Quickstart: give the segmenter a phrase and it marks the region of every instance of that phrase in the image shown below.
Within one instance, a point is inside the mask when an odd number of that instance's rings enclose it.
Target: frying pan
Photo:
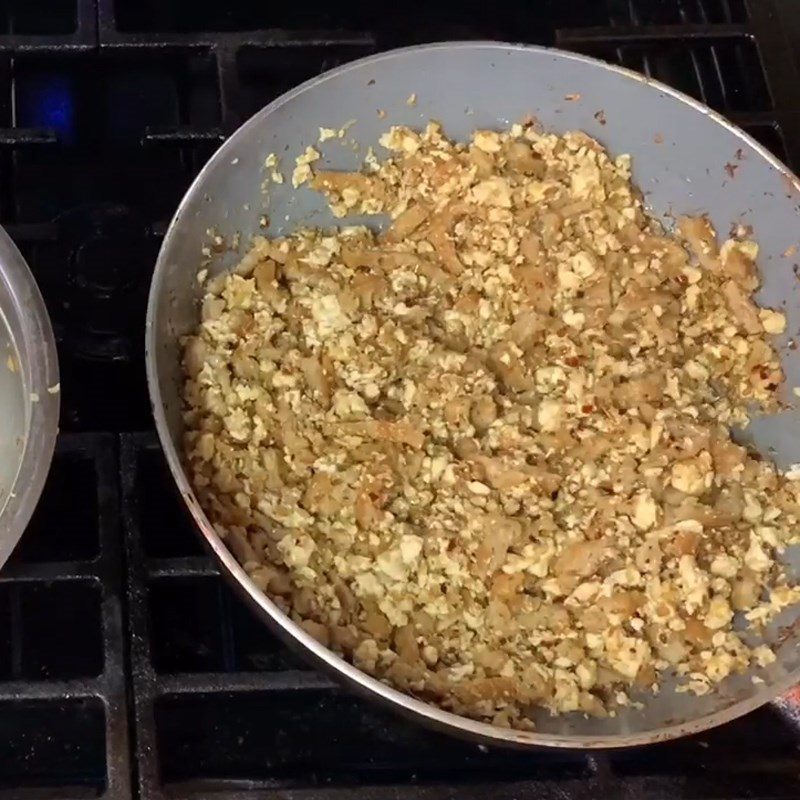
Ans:
[[[324,156],[317,166],[327,169],[358,169],[367,150],[392,123],[421,127],[430,119],[439,120],[452,138],[465,140],[475,128],[504,128],[531,115],[552,131],[582,130],[601,141],[613,154],[628,153],[633,157],[634,177],[652,213],[670,226],[671,215],[707,213],[721,236],[735,224],[751,226],[761,248],[762,304],[785,307],[789,324],[781,349],[788,387],[800,386],[800,351],[784,346],[800,324],[800,298],[791,255],[800,247],[800,182],[764,148],[710,109],[662,84],[584,56],[537,47],[471,42],[439,44],[398,50],[357,61],[323,74],[280,97],[251,118],[224,144],[196,178],[171,223],[157,261],[149,299],[146,336],[147,374],[157,428],[171,472],[204,540],[227,576],[263,622],[290,644],[361,692],[429,725],[483,741],[521,746],[614,747],[654,742],[693,733],[733,719],[782,694],[800,681],[800,608],[787,609],[766,629],[765,638],[775,649],[778,660],[760,673],[765,683],[755,684],[750,673],[730,678],[705,697],[676,693],[669,679],[658,696],[643,696],[644,709],[624,709],[605,719],[538,714],[535,732],[509,730],[457,716],[400,692],[363,673],[316,642],[260,592],[221,541],[195,498],[181,462],[181,374],[179,337],[197,326],[201,291],[196,278],[209,228],[229,240],[240,232],[239,249],[216,253],[209,267],[211,276],[234,265],[268,214],[270,235],[279,235],[298,225],[327,226],[336,224],[320,196],[308,189],[293,189],[290,181],[263,189],[265,156],[275,152],[287,177],[297,156],[317,140],[319,127],[336,128],[350,124],[345,138],[360,145],[358,151],[338,138],[319,146]],[[800,461],[800,441],[795,410],[753,422],[746,435],[754,446],[784,466]],[[790,574],[797,575],[800,559],[796,547],[785,554]],[[375,225],[374,218],[355,221]]]

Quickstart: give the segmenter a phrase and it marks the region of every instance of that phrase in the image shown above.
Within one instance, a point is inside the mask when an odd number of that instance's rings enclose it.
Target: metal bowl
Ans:
[[[43,300],[33,276],[19,251],[4,230],[0,228],[0,402],[2,409],[0,416],[0,568],[5,563],[25,530],[40,496],[52,459],[58,427],[60,399],[57,357],[52,328]]]
[[[508,730],[454,715],[396,690],[363,673],[315,641],[259,591],[217,535],[193,493],[182,464],[180,336],[198,325],[200,289],[196,280],[209,227],[230,238],[241,232],[241,251],[216,254],[209,268],[213,276],[238,261],[250,235],[259,231],[259,216],[269,214],[273,236],[299,224],[336,225],[322,198],[307,188],[293,189],[289,182],[261,191],[265,157],[274,151],[289,174],[296,156],[317,139],[318,127],[337,128],[355,119],[346,136],[362,145],[359,153],[335,140],[321,144],[324,169],[358,169],[368,147],[393,123],[419,127],[436,118],[452,138],[465,139],[475,128],[502,128],[531,114],[553,131],[584,130],[617,154],[631,153],[635,178],[652,213],[669,224],[671,213],[707,213],[722,236],[736,223],[751,227],[760,245],[764,284],[760,297],[766,306],[785,306],[791,333],[800,327],[800,286],[791,268],[800,237],[800,182],[766,149],[707,107],[666,86],[629,71],[583,56],[537,47],[471,42],[407,48],[351,63],[304,84],[271,103],[237,131],[202,170],[182,202],[167,233],[156,266],[149,302],[146,337],[148,379],[157,428],[173,475],[205,541],[229,579],[264,622],[285,639],[363,693],[425,723],[480,740],[523,746],[612,747],[642,744],[694,733],[744,714],[800,681],[800,608],[786,609],[766,630],[765,637],[777,653],[777,661],[759,673],[763,683],[752,683],[752,672],[725,680],[718,690],[702,697],[674,692],[675,684],[668,681],[659,695],[642,697],[644,709],[621,709],[614,718],[586,719],[577,714],[554,717],[538,713],[535,732]],[[800,437],[796,410],[756,421],[750,428],[754,444],[784,465],[800,461]],[[788,387],[800,386],[800,349],[781,348]],[[789,548],[784,558],[797,576],[799,548]]]

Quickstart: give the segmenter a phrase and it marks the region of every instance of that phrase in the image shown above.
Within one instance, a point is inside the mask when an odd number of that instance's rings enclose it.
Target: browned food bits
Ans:
[[[800,485],[731,441],[728,427],[745,423],[750,404],[771,412],[783,373],[767,335],[784,331],[784,315],[755,305],[757,245],[733,238],[721,245],[705,219],[681,219],[678,239],[648,217],[630,180],[630,158],[613,158],[582,132],[550,136],[516,124],[508,132],[477,131],[469,144],[452,144],[432,122],[422,134],[396,126],[380,139],[391,155],[381,163],[372,154],[362,174],[314,171],[318,153],[310,147],[298,160],[292,179],[326,193],[334,215],[388,213],[394,222],[380,237],[359,226],[332,231],[302,230],[275,240],[257,237],[237,270],[209,282],[198,331],[184,341],[186,453],[196,493],[216,528],[257,585],[317,639],[384,681],[456,712],[506,725],[529,727],[531,708],[602,715],[631,702],[632,691],[654,689],[665,670],[678,672],[682,690],[704,693],[731,673],[775,659],[769,647],[746,644],[731,625],[738,611],[755,630],[800,597],[776,558],[797,537]]]

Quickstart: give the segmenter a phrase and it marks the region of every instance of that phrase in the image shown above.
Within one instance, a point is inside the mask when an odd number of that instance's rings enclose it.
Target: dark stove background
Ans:
[[[0,798],[168,797],[381,799],[496,798],[795,798],[800,796],[800,733],[771,707],[701,737],[616,755],[487,750],[429,733],[350,697],[288,654],[232,596],[203,552],[174,494],[152,430],[144,379],[142,345],[146,294],[157,249],[171,214],[189,182],[225,135],[274,96],[327,68],[382,49],[438,39],[493,38],[551,44],[601,56],[669,82],[727,114],[789,163],[800,166],[800,4],[792,0],[565,0],[462,2],[456,12],[353,0],[329,4],[211,3],[180,0],[0,0],[0,219],[27,257],[45,296],[57,335],[62,374],[62,433],[47,489],[30,529],[0,579]]]

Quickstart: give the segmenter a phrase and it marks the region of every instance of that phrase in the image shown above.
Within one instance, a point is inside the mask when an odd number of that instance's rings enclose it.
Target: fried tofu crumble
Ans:
[[[648,217],[632,181],[629,156],[612,157],[585,133],[548,134],[518,124],[503,132],[477,130],[468,144],[448,141],[438,123],[421,132],[394,126],[380,139],[389,156],[355,173],[317,171],[312,147],[298,161],[293,180],[325,194],[335,216],[388,213],[392,224],[381,235],[353,226],[331,231],[301,229],[279,239],[257,237],[236,270],[209,281],[198,331],[184,340],[186,457],[195,490],[215,528],[257,586],[316,639],[377,678],[444,708],[503,726],[530,728],[533,708],[604,716],[658,688],[662,675],[678,674],[681,690],[704,694],[732,673],[769,664],[775,657],[758,632],[800,595],[781,568],[780,553],[799,539],[800,483],[731,440],[730,428],[747,424],[749,407],[774,412],[783,373],[769,336],[785,330],[783,314],[755,305],[757,245],[739,238],[720,243],[706,218],[682,218],[673,234]]]

